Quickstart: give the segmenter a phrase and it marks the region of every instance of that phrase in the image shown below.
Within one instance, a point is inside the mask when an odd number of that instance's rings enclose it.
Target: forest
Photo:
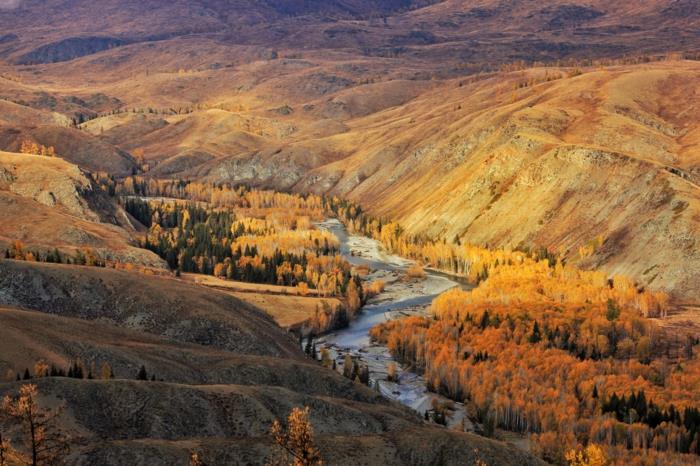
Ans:
[[[162,257],[176,274],[193,273],[213,275],[225,279],[297,288],[298,294],[305,295],[313,290],[318,297],[344,297],[344,307],[330,310],[327,306],[320,307],[316,317],[309,324],[313,332],[320,332],[345,326],[358,312],[365,300],[362,281],[338,252],[338,240],[331,233],[314,228],[312,220],[323,218],[319,213],[320,200],[314,197],[304,198],[279,193],[256,191],[240,191],[240,196],[233,207],[215,207],[208,203],[194,201],[146,200],[136,197],[125,197],[122,202],[126,211],[148,228],[141,245]]]
[[[622,305],[610,297],[605,303],[586,301],[562,303],[553,299],[547,302],[540,296],[528,300],[522,295],[507,304],[480,298],[480,288],[489,288],[490,277],[473,291],[451,290],[438,297],[432,304],[429,317],[410,317],[381,324],[371,330],[371,338],[386,345],[400,362],[425,375],[429,389],[466,404],[471,414],[483,424],[488,436],[497,428],[530,435],[533,448],[543,459],[558,464],[566,464],[565,453],[581,445],[597,444],[606,446],[607,456],[616,461],[634,464],[695,464],[700,454],[700,425],[698,415],[700,403],[700,363],[695,355],[697,340],[690,338],[679,349],[649,320],[640,315],[634,305]],[[500,299],[515,298],[506,288]],[[639,454],[647,452],[646,463]]]

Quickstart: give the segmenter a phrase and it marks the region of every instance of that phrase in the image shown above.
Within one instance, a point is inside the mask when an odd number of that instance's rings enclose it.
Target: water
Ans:
[[[424,377],[400,367],[398,383],[386,381],[389,364],[396,363],[387,348],[370,341],[369,330],[382,322],[411,315],[427,315],[427,309],[434,298],[443,292],[454,287],[470,288],[466,282],[436,271],[427,270],[425,278],[408,280],[404,277],[407,269],[413,262],[404,258],[387,253],[378,241],[365,237],[348,234],[342,222],[332,219],[318,224],[319,228],[326,229],[334,233],[340,242],[340,251],[349,262],[356,266],[366,265],[372,270],[368,280],[383,279],[387,284],[385,292],[376,297],[363,307],[362,313],[346,328],[323,336],[317,342],[317,347],[327,349],[336,362],[338,370],[342,372],[342,366],[345,355],[349,354],[369,367],[371,385],[378,388],[381,393],[388,398],[398,401],[422,414],[432,408],[433,400],[449,401],[444,397],[426,391]],[[468,430],[473,430],[472,424],[466,419],[461,405],[457,403],[448,421],[449,426],[464,426]]]

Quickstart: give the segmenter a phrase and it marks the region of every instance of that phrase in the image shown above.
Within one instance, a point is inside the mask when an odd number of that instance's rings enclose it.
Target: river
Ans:
[[[433,299],[441,293],[455,287],[470,288],[466,282],[435,271],[427,270],[424,279],[406,279],[406,270],[413,262],[404,258],[387,253],[378,241],[362,236],[350,235],[340,221],[332,219],[318,224],[319,228],[331,231],[340,240],[340,251],[351,264],[357,266],[365,265],[371,269],[368,280],[382,279],[386,282],[385,291],[372,299],[363,307],[362,311],[348,327],[325,335],[317,340],[317,349],[326,348],[336,361],[338,370],[342,372],[342,366],[345,355],[349,354],[369,367],[371,386],[377,387],[385,397],[399,402],[423,414],[432,408],[433,401],[450,402],[447,398],[428,392],[423,377],[397,365],[399,375],[397,384],[387,380],[388,367],[395,361],[386,347],[370,341],[369,331],[372,327],[385,321],[412,315],[425,315]],[[473,425],[465,416],[463,407],[455,402],[455,408],[448,417],[448,426],[473,430]]]

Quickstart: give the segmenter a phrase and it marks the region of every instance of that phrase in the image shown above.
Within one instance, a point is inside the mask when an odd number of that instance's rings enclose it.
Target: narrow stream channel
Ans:
[[[317,340],[317,349],[326,348],[335,360],[338,370],[342,372],[345,354],[350,354],[354,359],[358,359],[369,367],[371,387],[377,387],[384,396],[397,401],[423,414],[432,408],[433,400],[449,401],[444,397],[427,391],[424,378],[397,365],[399,372],[398,384],[387,380],[388,366],[396,362],[386,347],[370,341],[369,330],[376,325],[386,321],[412,315],[425,315],[433,299],[443,292],[454,287],[469,288],[467,282],[427,269],[425,279],[406,279],[406,270],[413,262],[395,255],[387,254],[379,242],[370,238],[349,234],[340,221],[333,219],[318,224],[319,228],[331,231],[339,239],[341,253],[351,264],[368,266],[372,273],[366,278],[370,281],[380,279],[386,282],[386,290],[368,302],[357,317],[348,327],[326,335]],[[473,424],[465,417],[462,405],[455,402],[455,409],[448,418],[448,426],[463,427],[467,430],[473,430]]]

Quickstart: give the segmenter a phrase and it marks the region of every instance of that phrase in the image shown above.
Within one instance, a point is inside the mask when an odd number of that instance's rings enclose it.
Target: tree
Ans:
[[[34,376],[38,378],[43,377],[45,377],[49,375],[49,366],[44,360],[40,360],[35,363],[34,368]]]
[[[347,378],[348,378],[352,379],[353,375],[353,369],[354,365],[353,360],[349,353],[344,356],[343,375]]]
[[[7,466],[7,457],[9,450],[9,444],[4,439],[2,435],[2,431],[0,431],[0,466]]]
[[[362,304],[359,288],[356,284],[354,280],[349,280],[346,293],[347,299],[347,308],[350,314],[353,315],[361,308]]]
[[[534,343],[533,344],[537,343],[541,341],[541,336],[539,326],[537,321],[535,321],[533,327],[532,332],[529,339],[530,343]]]
[[[189,466],[205,466],[198,453],[196,452],[192,452],[190,456],[189,462]]]
[[[688,335],[686,339],[686,342],[684,346],[684,350],[686,359],[690,360],[693,359],[693,352],[694,340],[692,336]]]
[[[604,452],[600,447],[594,444],[590,444],[582,451],[571,450],[564,455],[570,466],[604,466],[608,464],[608,462]]]
[[[331,368],[332,364],[332,361],[330,356],[330,352],[326,348],[322,348],[321,351],[321,365],[327,368]]]
[[[269,464],[296,466],[321,466],[323,462],[320,452],[314,443],[314,436],[313,427],[309,419],[309,407],[302,408],[293,408],[287,419],[287,425],[285,429],[276,419],[272,426],[271,432],[274,438],[275,442],[281,449],[281,453],[278,457]]]
[[[650,338],[646,336],[642,336],[638,341],[636,347],[637,355],[640,361],[644,362],[648,360],[651,356],[652,346]]]
[[[139,371],[137,375],[137,380],[146,381],[148,380],[148,374],[144,365],[142,365],[139,370]]]
[[[114,375],[111,367],[109,363],[107,362],[106,362],[102,364],[101,369],[101,378],[104,380],[108,380],[114,378]]]
[[[305,282],[299,282],[297,286],[297,291],[298,295],[303,296],[307,296],[309,293],[309,287],[307,283]]]
[[[618,319],[620,315],[620,309],[616,302],[612,299],[607,299],[607,308],[606,317],[608,321],[614,321]]]
[[[41,408],[38,403],[38,390],[36,385],[29,384],[21,386],[18,398],[8,396],[4,398],[2,406],[3,412],[10,418],[16,420],[25,433],[25,441],[27,449],[30,453],[27,463],[33,466],[45,466],[61,464],[63,459],[69,453],[69,446],[67,438],[56,426],[56,419],[61,413],[61,409],[51,409]]]
[[[397,367],[395,363],[391,363],[388,365],[387,376],[387,380],[393,382],[398,382],[398,380]]]
[[[217,277],[222,278],[226,276],[226,270],[227,266],[223,263],[220,262],[216,264],[214,268],[213,275]]]

